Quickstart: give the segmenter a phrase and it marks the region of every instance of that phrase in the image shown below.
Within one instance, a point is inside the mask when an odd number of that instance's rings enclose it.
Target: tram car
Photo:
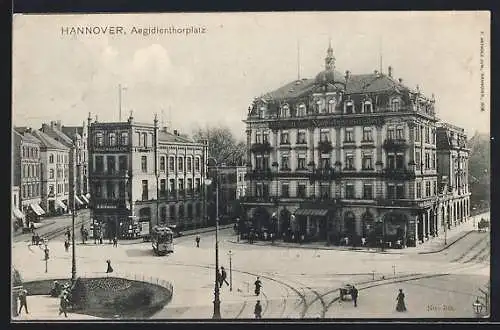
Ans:
[[[154,226],[151,231],[151,238],[153,251],[156,255],[161,256],[174,252],[174,248],[173,239],[174,233],[169,227],[165,226]]]

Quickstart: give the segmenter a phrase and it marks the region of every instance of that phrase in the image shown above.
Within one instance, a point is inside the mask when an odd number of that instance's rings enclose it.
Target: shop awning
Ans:
[[[24,219],[25,215],[18,209],[14,207],[13,206],[12,212],[14,216],[18,219]]]
[[[295,215],[304,216],[326,216],[328,212],[328,210],[324,209],[298,209],[297,211],[296,209]]]
[[[65,211],[67,210],[67,206],[60,200],[56,200],[56,204]]]
[[[44,215],[45,213],[45,211],[37,204],[30,204],[31,209],[39,216]]]
[[[79,197],[75,195],[75,201],[81,205],[84,205],[84,202],[79,198],[77,198]]]
[[[81,196],[81,200],[88,204],[90,204],[90,202],[86,197],[85,195],[81,195],[80,198]]]

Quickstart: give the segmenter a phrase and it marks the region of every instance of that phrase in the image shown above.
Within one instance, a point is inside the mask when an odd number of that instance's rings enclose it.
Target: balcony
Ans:
[[[338,178],[340,174],[341,173],[337,172],[332,168],[317,168],[310,172],[309,171],[309,175],[310,181],[333,180]]]
[[[272,172],[270,168],[265,168],[261,169],[255,169],[246,173],[245,178],[248,180],[256,180],[260,179],[260,180],[273,178],[276,174]]]
[[[91,201],[93,208],[98,209],[112,209],[125,208],[126,206],[126,201],[125,197],[117,198],[109,199],[111,198],[106,198],[92,197]]]
[[[385,168],[387,169],[383,169],[383,176],[389,179],[393,179],[406,180],[415,178],[415,171],[405,168]]]
[[[104,171],[95,171],[91,172],[91,177],[96,178],[123,178],[123,179],[127,178],[129,174],[127,170],[110,170],[106,171],[102,170]]]
[[[250,204],[257,203],[255,204],[262,203],[274,203],[276,202],[276,198],[272,196],[243,196],[245,197],[241,197],[240,199],[242,203],[252,203]]]
[[[272,148],[269,142],[265,142],[261,143],[255,143],[251,145],[251,151],[255,153],[267,153],[271,151],[272,149]]]
[[[418,201],[414,200],[406,199],[399,199],[383,198],[379,198],[375,201],[377,201],[377,205],[382,206],[387,206],[408,207],[417,207],[418,205]]]
[[[385,139],[383,143],[383,148],[391,150],[405,150],[409,146],[406,140],[407,139]]]
[[[318,144],[318,149],[320,152],[325,154],[331,152],[333,149],[332,143],[329,141],[320,141]]]

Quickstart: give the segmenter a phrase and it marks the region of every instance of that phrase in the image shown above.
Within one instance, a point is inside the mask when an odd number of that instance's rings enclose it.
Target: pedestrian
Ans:
[[[227,281],[227,274],[224,268],[225,267],[221,267],[221,273],[220,282],[220,286],[221,288],[224,282],[229,286],[229,283]]]
[[[262,282],[261,282],[259,277],[256,278],[258,279],[254,282],[255,286],[255,294],[257,297],[260,293],[261,288],[262,286]]]
[[[107,268],[106,273],[112,273],[113,271],[113,269],[111,265],[111,261],[109,259],[105,262],[107,263]]]
[[[65,240],[64,245],[65,251],[68,252],[69,250],[69,245],[70,245],[68,240]]]
[[[29,314],[28,310],[27,301],[27,290],[26,290],[23,288],[19,291],[18,296],[20,306],[18,314],[20,315],[23,308],[24,306],[26,314]]]
[[[99,234],[99,243],[102,244],[103,244],[103,233],[102,228]]]
[[[60,298],[60,305],[59,314],[60,316],[63,312],[64,314],[64,315],[67,319],[67,311],[69,304],[69,300],[68,295],[66,290],[64,290],[61,295]]]
[[[354,285],[351,290],[351,296],[354,303],[354,307],[358,307],[357,306],[358,290],[357,289]]]
[[[261,313],[262,315],[262,307],[260,303],[260,300],[257,300],[254,310],[255,317],[256,319],[260,319],[262,318]]]
[[[117,247],[117,238],[116,235],[113,239],[113,247]]]
[[[35,244],[36,240],[36,237],[34,233],[32,235],[31,245],[37,245]]]
[[[397,300],[396,311],[400,312],[404,312],[406,311],[405,300],[404,302],[405,296],[402,289],[399,289],[399,292],[396,299]]]
[[[68,241],[71,239],[71,233],[69,227],[66,232],[66,234]]]
[[[199,248],[199,244],[201,239],[200,240],[200,236],[201,235],[197,234],[195,239],[196,243],[196,247]]]

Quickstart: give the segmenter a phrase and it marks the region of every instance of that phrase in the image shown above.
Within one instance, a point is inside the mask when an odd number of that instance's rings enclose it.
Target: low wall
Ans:
[[[157,284],[117,277],[98,277],[94,278],[78,278],[76,281],[72,291],[73,311],[78,313],[105,318],[124,318],[128,319],[133,318],[141,319],[148,318],[161,309],[171,301],[173,293],[173,289],[169,282],[161,281]],[[70,279],[50,279],[46,280],[32,281],[23,283],[23,287],[28,291],[28,295],[48,295],[52,287],[55,280],[61,283],[70,282]]]

